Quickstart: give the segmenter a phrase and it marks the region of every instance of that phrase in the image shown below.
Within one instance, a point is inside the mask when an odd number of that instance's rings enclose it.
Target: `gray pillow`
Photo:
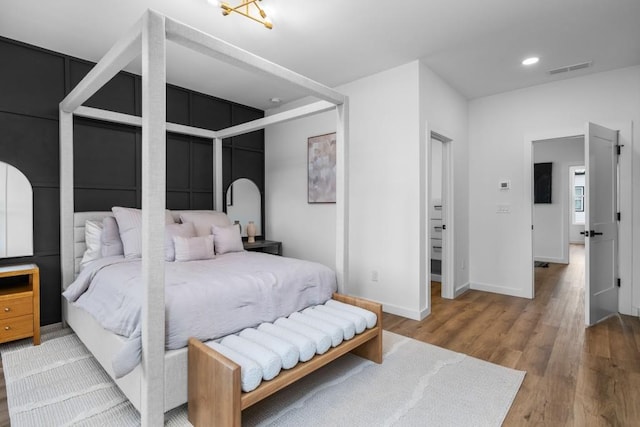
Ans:
[[[140,209],[120,207],[113,207],[112,209],[118,225],[120,237],[122,241],[125,258],[140,258],[142,255],[142,235],[141,231],[142,219],[142,213]],[[167,209],[165,212],[165,224],[171,224],[175,223],[170,213]]]
[[[102,225],[101,246],[101,252],[103,257],[124,255],[123,247],[119,232],[118,226],[116,220],[113,216],[108,216],[103,219]]]
[[[213,225],[211,228],[214,238],[215,246],[215,254],[222,254],[232,252],[240,252],[244,251],[244,247],[241,236],[238,223],[226,226],[221,226]]]
[[[211,234],[211,229],[212,225],[224,226],[232,224],[231,222],[225,213],[214,211],[203,211],[189,212],[180,212],[180,218],[182,223],[192,222],[194,225],[198,236],[205,236]]]
[[[194,225],[191,223],[185,223],[181,224],[175,223],[177,224],[170,224],[165,226],[165,260],[170,262],[175,261],[175,246],[173,238],[175,236],[183,237],[185,238],[196,237],[196,231]]]
[[[215,258],[214,249],[214,237],[211,235],[187,238],[176,236],[173,237],[175,247],[175,261],[179,262],[211,259]]]

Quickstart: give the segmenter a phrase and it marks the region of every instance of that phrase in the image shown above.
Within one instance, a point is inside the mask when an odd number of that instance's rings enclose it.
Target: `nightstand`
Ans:
[[[276,255],[282,255],[282,243],[277,241],[263,240],[256,240],[254,243],[244,242],[244,249],[248,251],[252,251],[268,253]]]
[[[32,337],[34,345],[40,345],[40,320],[39,269],[36,264],[21,264],[23,265],[6,266],[0,267],[0,343],[12,341],[25,338]]]

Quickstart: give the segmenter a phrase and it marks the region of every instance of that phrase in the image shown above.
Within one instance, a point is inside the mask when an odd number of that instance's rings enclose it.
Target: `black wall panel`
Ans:
[[[0,160],[10,164],[21,170],[33,185],[48,184],[57,186],[59,179],[59,152],[58,139],[59,129],[57,121],[33,117],[0,112]]]
[[[59,182],[59,142],[58,103],[91,68],[91,63],[0,37],[0,55],[2,62],[0,69],[0,159],[17,167],[30,179],[34,190],[34,257],[0,259],[0,265],[34,262],[41,268],[41,320],[44,325],[61,321],[60,289]],[[74,145],[75,211],[109,210],[113,205],[140,207],[141,189],[141,131],[135,128],[76,117],[74,125]],[[168,134],[167,143],[167,209],[213,209],[213,152],[211,140]],[[263,117],[263,112],[210,96],[169,85],[167,89],[167,121],[215,130]],[[255,132],[251,135],[224,140],[223,153],[223,184],[225,188],[237,177],[248,177],[254,180],[264,195],[264,132]],[[141,77],[121,72],[84,105],[135,115],[141,115]]]
[[[76,119],[74,125],[74,181],[76,188],[135,188],[137,183],[136,171],[138,162],[136,139],[138,132],[135,128],[107,123]]]
[[[0,57],[3,61],[0,70],[0,110],[41,117],[58,119],[58,105],[64,96],[65,81],[64,76],[64,59],[61,55],[51,54],[39,49],[34,49],[20,44],[0,43]]]
[[[166,94],[167,98],[167,121],[171,123],[189,125],[190,117],[190,109],[189,102],[190,96],[188,91],[186,90],[168,85]]]
[[[126,73],[120,73],[113,78],[83,105],[133,115],[139,114],[136,107],[136,100],[139,100],[141,96],[141,90],[136,84],[136,79],[134,75]],[[69,61],[70,75],[70,88],[74,88],[91,69],[93,64],[83,61],[73,59]]]

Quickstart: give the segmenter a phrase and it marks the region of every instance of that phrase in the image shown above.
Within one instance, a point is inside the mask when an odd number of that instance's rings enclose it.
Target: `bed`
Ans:
[[[313,305],[321,304],[328,300],[336,290],[335,272],[317,263],[254,252],[238,251],[217,255],[215,259],[186,262],[169,262],[165,263],[166,293],[166,337],[164,410],[167,411],[187,402],[187,362],[186,347],[191,337],[203,341],[214,340],[264,322],[270,322]],[[141,266],[139,258],[126,259],[123,255],[101,257],[87,263],[81,272],[80,264],[87,249],[85,227],[88,221],[102,221],[111,212],[87,212],[75,214],[75,249],[76,281],[65,289],[66,320],[135,406],[140,410],[140,359],[141,345],[138,315],[131,309],[142,306],[139,296]],[[171,211],[172,219],[179,222],[181,213],[190,211]],[[231,224],[225,214],[217,213],[227,227]]]
[[[74,280],[76,255],[74,197],[74,117],[83,117],[142,128],[142,269],[144,288],[144,300],[142,308],[142,365],[118,382],[121,388],[130,390],[128,396],[140,410],[142,425],[162,425],[166,409],[176,405],[180,380],[173,377],[181,374],[175,366],[184,366],[184,352],[165,353],[163,327],[165,322],[163,238],[164,215],[166,192],[166,131],[212,140],[214,169],[213,184],[213,209],[221,211],[223,206],[222,173],[222,140],[265,128],[272,125],[328,111],[336,111],[336,272],[339,292],[346,293],[348,280],[348,184],[346,171],[348,162],[348,98],[340,92],[152,10],[148,10],[136,24],[118,40],[96,65],[62,100],[59,107],[60,145],[60,225],[62,285],[64,289]],[[270,76],[300,90],[302,94],[315,98],[319,101],[246,123],[215,131],[166,122],[166,41],[175,43],[249,72]],[[82,105],[137,56],[142,58],[142,117],[87,107]],[[84,314],[63,303],[63,317],[103,365],[107,364],[111,348],[124,345],[116,336],[102,333]]]

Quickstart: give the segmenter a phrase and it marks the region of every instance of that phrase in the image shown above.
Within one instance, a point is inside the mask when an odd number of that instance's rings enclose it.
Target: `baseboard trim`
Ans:
[[[470,289],[475,290],[494,293],[511,296],[532,299],[532,295],[528,292],[524,290],[520,289],[501,286],[490,284],[475,282],[470,282]]]
[[[545,262],[561,264],[569,264],[569,262],[567,259],[561,258],[541,257],[534,257],[534,261]]]
[[[471,289],[471,285],[468,281],[467,283],[456,289],[455,288],[454,295],[454,299],[465,293]]]
[[[396,315],[410,319],[420,321],[427,317],[431,312],[430,307],[419,311],[407,309],[403,307],[398,306],[391,304],[383,303],[383,311],[392,314]]]

